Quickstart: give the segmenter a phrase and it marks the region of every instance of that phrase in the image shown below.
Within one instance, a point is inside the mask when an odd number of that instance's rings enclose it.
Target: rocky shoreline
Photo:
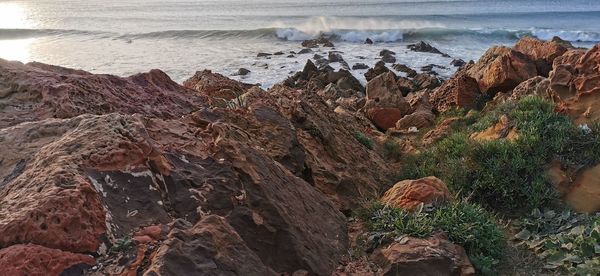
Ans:
[[[600,46],[580,50],[557,38],[547,42],[525,37],[513,47],[497,46],[489,49],[477,62],[452,61],[452,65],[431,65],[418,71],[397,61],[392,50],[380,52],[381,61],[365,73],[366,86],[350,72],[354,69],[366,69],[364,64],[346,64],[336,71],[328,63],[344,63],[343,56],[333,50],[325,57],[316,55],[298,72],[267,90],[208,71],[199,71],[180,86],[159,69],[125,78],[43,64],[0,61],[0,147],[4,150],[0,163],[0,265],[7,275],[418,275],[474,275],[476,271],[465,249],[441,233],[428,237],[407,237],[382,244],[366,251],[359,243],[368,232],[354,212],[375,201],[409,211],[454,200],[458,196],[435,176],[398,182],[398,174],[405,169],[401,161],[411,154],[420,152],[450,134],[457,119],[444,116],[455,109],[485,111],[503,103],[517,100],[533,95],[555,104],[556,110],[583,127],[600,119]],[[561,163],[548,167],[550,182],[563,198],[580,211],[593,213],[600,210],[600,196],[581,201],[578,188],[594,195],[598,180],[598,163],[575,169]],[[510,140],[518,136],[508,118],[471,137],[478,140]],[[436,66],[455,66],[460,69],[446,81],[435,74]],[[322,38],[301,44],[306,49],[334,46],[332,42]],[[424,42],[409,46],[414,51],[446,55]]]

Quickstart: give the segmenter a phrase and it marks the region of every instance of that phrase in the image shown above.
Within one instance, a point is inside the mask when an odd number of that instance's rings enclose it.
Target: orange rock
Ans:
[[[241,95],[254,86],[254,85],[242,83],[228,78],[218,73],[213,73],[209,70],[197,71],[194,76],[184,82],[183,85],[188,88],[195,90],[212,99],[216,99],[218,98],[228,100],[234,99]]]
[[[436,177],[428,177],[416,180],[406,180],[399,182],[387,191],[381,199],[382,202],[390,206],[407,210],[414,210],[422,204],[436,204],[445,202],[451,199],[452,197],[445,183]]]
[[[535,62],[538,73],[547,77],[552,68],[554,59],[564,54],[568,50],[565,46],[558,42],[552,41],[542,41],[538,39],[530,37],[526,37],[519,40],[513,48],[515,50],[525,54],[533,61]]]
[[[410,112],[410,104],[406,101],[397,85],[395,75],[391,72],[387,72],[376,77],[369,82],[366,89],[367,101],[363,109],[368,118],[380,129],[386,130],[395,126],[396,122]]]
[[[501,46],[497,46],[489,49],[479,60],[479,61],[468,69],[468,74],[478,81],[480,91],[487,94],[494,95],[498,92],[506,92],[511,90],[523,81],[531,78],[537,75],[536,65],[524,54],[507,47]]]
[[[464,73],[460,73],[443,83],[432,95],[430,101],[434,107],[439,112],[443,112],[455,107],[463,107],[461,108],[471,109],[476,107],[476,98],[481,95],[477,81],[473,78]]]
[[[565,200],[573,209],[580,212],[593,213],[600,211],[600,165],[587,169],[581,172],[576,178],[572,185],[573,187],[571,191],[566,195]]]
[[[376,263],[382,267],[383,271],[380,275],[436,275],[444,276],[457,275],[462,276],[475,275],[475,271],[464,249],[460,246],[454,244],[439,235],[427,239],[409,238],[402,242],[395,242],[386,247],[375,252],[373,258]]]
[[[447,136],[451,131],[454,124],[461,119],[458,117],[451,117],[445,119],[434,128],[428,132],[423,136],[423,140],[422,145],[426,146],[430,145],[439,140]]]
[[[60,275],[67,270],[69,271],[68,275],[78,275],[82,274],[82,269],[90,267],[96,263],[91,256],[72,253],[31,244],[24,245],[20,244],[11,246],[6,248],[0,249],[0,259],[1,275]]]
[[[518,134],[514,128],[514,127],[510,125],[508,117],[506,115],[502,115],[498,123],[492,126],[487,129],[480,132],[474,133],[469,137],[472,139],[478,141],[487,141],[496,140],[504,138],[509,141],[513,141],[518,138]]]

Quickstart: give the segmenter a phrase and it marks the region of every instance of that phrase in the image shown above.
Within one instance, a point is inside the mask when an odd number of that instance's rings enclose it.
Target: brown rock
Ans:
[[[444,238],[438,237],[432,237],[427,239],[408,238],[407,242],[395,242],[375,253],[375,262],[379,264],[383,269],[383,275],[426,275],[430,276],[453,275],[475,275],[475,270],[471,264],[463,248],[450,242]]]
[[[258,256],[247,246],[243,240],[224,218],[213,215],[204,218],[193,226],[183,222],[176,222],[174,228],[151,260],[151,264],[146,273],[156,275],[195,275],[199,274],[206,275],[277,275],[277,273],[264,264]]]
[[[231,100],[241,95],[254,86],[255,85],[246,84],[230,79],[220,74],[213,73],[209,70],[195,72],[197,73],[182,84],[186,87],[195,90],[212,99],[218,99]]]
[[[469,109],[477,108],[477,98],[481,96],[479,89],[479,86],[476,80],[470,77],[466,74],[462,73],[457,75],[443,83],[442,86],[435,90],[431,97],[430,101],[436,110],[440,112],[444,112],[453,108],[458,107]]]
[[[367,102],[365,105],[364,110],[368,118],[378,127],[384,130],[394,127],[397,121],[400,119],[410,111],[410,106],[403,96],[399,88],[396,83],[395,75],[391,72],[388,72],[381,75],[368,82],[366,91],[367,97]]]
[[[426,128],[435,125],[435,115],[429,110],[419,110],[411,114],[405,116],[396,122],[395,128],[399,130],[405,130],[412,127],[416,127],[418,129]]]
[[[414,91],[415,89],[415,85],[413,81],[407,78],[402,77],[398,77],[397,81],[397,85],[401,92],[403,96],[405,96]]]
[[[81,71],[36,63],[32,65],[25,65],[19,62],[11,62],[0,59],[0,129],[23,122],[52,118],[68,118],[84,114],[102,114],[114,112],[120,112],[126,114],[142,114],[146,116],[175,118],[194,110],[198,104],[206,100],[193,91],[185,88],[172,81],[166,74],[159,70],[152,70],[148,73],[139,74],[126,78],[122,78],[110,75],[94,75]]]
[[[506,47],[500,46],[489,48],[480,60],[468,69],[468,75],[477,80],[479,85],[480,91],[490,95],[494,95],[498,92],[506,92],[511,90],[523,81],[531,78],[537,75],[537,70],[535,65],[526,55]]]
[[[517,100],[522,98],[526,96],[532,95],[536,96],[559,103],[561,102],[560,97],[554,93],[554,92],[550,87],[550,80],[540,76],[537,76],[521,83],[514,89],[510,96],[510,99]]]
[[[425,52],[429,53],[440,54],[445,57],[450,57],[450,56],[438,50],[438,49],[423,41],[414,44],[411,44],[406,47],[412,51],[419,52]]]
[[[518,138],[518,134],[506,115],[501,115],[499,122],[485,130],[471,134],[470,138],[477,141],[488,141],[501,139],[505,139],[509,141],[513,141]]]
[[[374,67],[368,70],[364,75],[366,79],[367,82],[371,81],[371,80],[380,75],[384,73],[389,72],[389,69],[385,66],[385,62],[381,61],[380,61],[376,63]]]
[[[452,197],[445,183],[436,177],[428,177],[416,180],[405,180],[397,183],[385,193],[380,201],[392,207],[412,211],[424,204],[433,204],[435,205],[444,203],[451,199]]]
[[[393,67],[393,69],[397,71],[406,73],[408,78],[415,78],[413,77],[417,76],[417,71],[403,64],[394,64]]]
[[[14,245],[6,248],[0,249],[0,267],[2,267],[2,274],[7,275],[83,275],[83,270],[91,267],[95,262],[91,256],[80,254],[76,254],[32,244],[25,245]]]
[[[564,54],[568,50],[561,43],[552,41],[543,41],[530,37],[526,37],[519,40],[513,48],[515,50],[525,54],[530,59],[536,63],[537,72],[543,76],[548,77],[549,72],[552,70],[552,66],[554,59]]]
[[[438,87],[442,84],[439,78],[433,75],[424,73],[419,73],[421,74],[417,74],[414,78],[415,88],[415,90],[429,89],[433,89]]]
[[[432,144],[446,137],[451,132],[452,128],[460,119],[459,117],[451,117],[445,119],[441,122],[433,129],[426,133],[423,137],[423,143],[422,141],[423,146],[427,146]]]

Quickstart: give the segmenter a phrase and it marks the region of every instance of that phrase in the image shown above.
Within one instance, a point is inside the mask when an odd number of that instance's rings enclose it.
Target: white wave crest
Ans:
[[[534,29],[530,32],[536,37],[543,40],[549,40],[556,36],[568,41],[577,42],[596,42],[600,41],[600,33],[583,31],[567,31],[563,30],[541,29]]]

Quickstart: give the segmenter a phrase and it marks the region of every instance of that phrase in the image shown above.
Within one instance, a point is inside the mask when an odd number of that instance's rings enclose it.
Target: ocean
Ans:
[[[251,83],[259,83],[266,88],[284,79],[293,72],[300,70],[312,54],[290,56],[291,51],[296,52],[302,49],[300,41],[324,34],[335,35],[335,48],[351,66],[355,63],[364,63],[370,66],[377,62],[379,50],[388,49],[397,52],[398,62],[417,68],[431,63],[448,67],[437,71],[443,77],[451,76],[455,69],[449,64],[452,59],[475,60],[491,45],[512,45],[521,37],[529,35],[548,40],[557,35],[584,48],[600,42],[600,0],[440,0],[436,1],[384,0],[326,0],[322,1],[254,0],[183,1],[179,0],[23,0],[18,1],[0,1],[0,58],[25,62],[36,61],[85,70],[95,73],[107,73],[124,76],[158,68],[168,73],[174,80],[181,82],[194,74],[197,70],[209,69]],[[434,54],[409,52],[405,46],[421,40],[425,41],[453,57],[447,58]],[[249,69],[251,73],[245,76],[231,76],[241,67]],[[259,52],[275,53],[279,51],[286,54],[269,57],[256,57]],[[364,45],[366,37],[375,41],[375,45]],[[322,48],[319,54],[325,55],[332,49]],[[355,70],[354,74],[360,77],[366,70]]]

